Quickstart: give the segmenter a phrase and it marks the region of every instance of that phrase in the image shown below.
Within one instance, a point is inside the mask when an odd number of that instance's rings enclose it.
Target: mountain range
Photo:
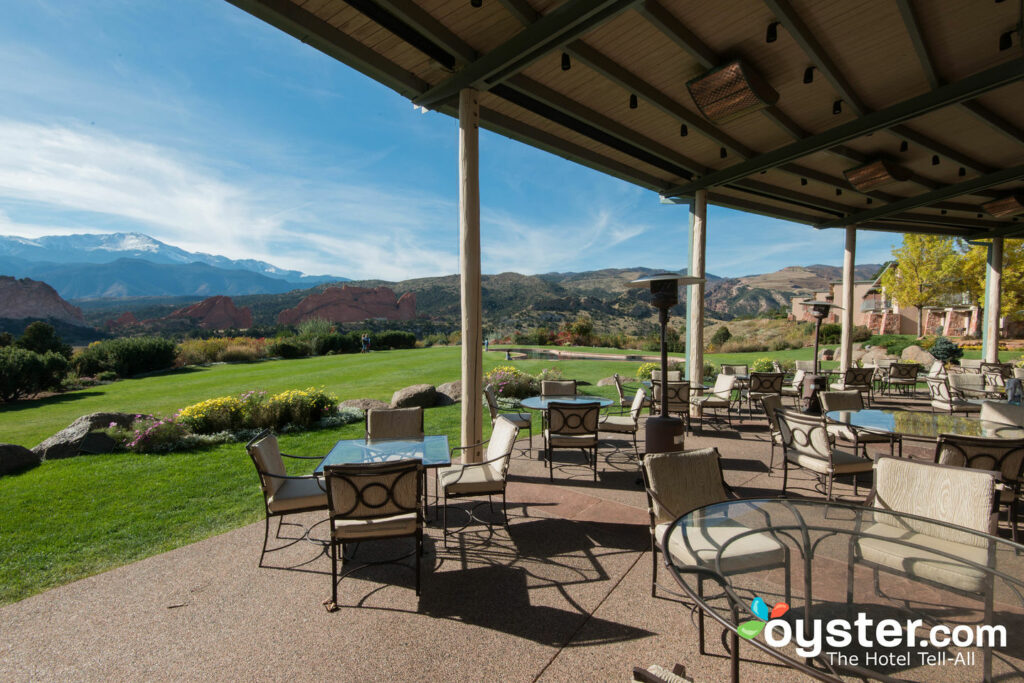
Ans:
[[[309,276],[295,270],[283,269],[263,261],[248,259],[235,260],[222,256],[184,250],[140,233],[58,235],[32,238],[0,235],[0,274],[43,281],[51,285],[66,299],[116,298],[146,296],[197,296],[278,293],[328,282],[346,281],[344,277],[327,275]]]

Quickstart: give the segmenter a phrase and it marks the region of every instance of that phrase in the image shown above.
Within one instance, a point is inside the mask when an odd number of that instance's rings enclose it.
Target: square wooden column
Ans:
[[[467,446],[482,442],[482,343],[481,270],[479,177],[479,102],[477,90],[463,89],[459,96],[459,182],[461,321],[461,366],[462,388],[461,417],[461,446]],[[481,460],[480,449],[465,452],[462,462],[475,462]]]

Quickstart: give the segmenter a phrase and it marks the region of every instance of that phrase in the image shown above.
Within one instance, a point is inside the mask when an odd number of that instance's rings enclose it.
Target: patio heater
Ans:
[[[678,303],[678,290],[680,286],[704,282],[703,278],[682,276],[675,273],[658,273],[629,282],[629,287],[640,288],[649,287],[652,295],[652,305],[659,310],[660,336],[661,373],[662,378],[668,378],[666,334],[669,309]],[[683,434],[683,421],[679,418],[670,417],[668,413],[668,400],[667,391],[662,390],[661,395],[659,415],[649,418],[646,422],[646,430],[645,453],[669,452],[676,449],[678,438]]]
[[[819,344],[820,330],[823,319],[829,315],[832,309],[838,310],[842,310],[841,307],[830,302],[813,300],[805,300],[797,303],[810,308],[810,313],[815,319],[814,358],[814,373],[816,376],[819,372]]]

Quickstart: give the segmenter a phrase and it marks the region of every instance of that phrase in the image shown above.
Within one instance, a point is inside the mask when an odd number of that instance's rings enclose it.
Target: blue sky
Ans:
[[[27,236],[82,232],[138,231],[186,249],[263,260],[309,273],[392,280],[457,272],[457,128],[455,120],[437,113],[420,114],[406,99],[221,0],[90,0],[0,0],[0,102],[0,234]],[[661,205],[656,194],[484,131],[480,134],[483,272],[515,271],[529,273],[635,266],[678,268],[688,262],[686,207]],[[812,263],[841,264],[843,231],[825,231],[714,207],[709,212],[707,271],[734,277]],[[898,238],[888,234],[860,232],[857,263],[884,261]]]

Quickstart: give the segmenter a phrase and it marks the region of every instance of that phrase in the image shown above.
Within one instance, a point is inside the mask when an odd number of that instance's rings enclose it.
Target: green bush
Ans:
[[[841,333],[841,325],[833,323],[825,323],[821,325],[819,340],[821,344],[836,344],[840,343]]]
[[[957,361],[963,356],[963,350],[948,338],[939,336],[931,346],[930,352],[936,359],[945,363]]]
[[[759,358],[754,361],[750,368],[752,372],[769,372],[773,371],[773,359],[765,357],[766,358]]]
[[[371,336],[371,348],[376,349],[411,349],[415,347],[416,338],[414,334],[410,332],[391,330],[387,330]]]
[[[234,430],[271,428],[280,430],[289,425],[307,428],[334,413],[337,407],[337,398],[321,389],[311,387],[303,390],[289,390],[269,397],[265,391],[248,391],[236,396],[227,396],[210,399],[180,409],[173,420],[195,434],[212,434]]]
[[[268,346],[268,351],[269,355],[289,359],[305,357],[310,355],[310,347],[305,343],[293,337],[279,338]]]
[[[484,385],[491,385],[496,397],[520,399],[539,394],[540,386],[538,379],[512,366],[497,366],[484,376]]]
[[[42,354],[14,346],[0,347],[0,401],[10,401],[46,390],[59,388],[68,370],[68,363],[63,355],[50,351]]]
[[[26,327],[21,337],[15,342],[17,346],[36,353],[41,354],[52,352],[59,354],[68,360],[72,354],[72,348],[59,337],[52,325],[39,321],[34,321]]]
[[[120,377],[129,377],[143,373],[166,369],[174,365],[176,357],[176,346],[172,341],[160,337],[151,336],[145,337],[120,338],[92,343],[72,358],[72,364],[80,376],[94,376],[104,371],[113,371]]]
[[[869,328],[863,325],[856,325],[851,332],[851,340],[854,342],[865,342],[871,338],[872,334]]]
[[[730,330],[725,325],[719,327],[711,337],[711,345],[716,348],[720,347],[732,337]]]

